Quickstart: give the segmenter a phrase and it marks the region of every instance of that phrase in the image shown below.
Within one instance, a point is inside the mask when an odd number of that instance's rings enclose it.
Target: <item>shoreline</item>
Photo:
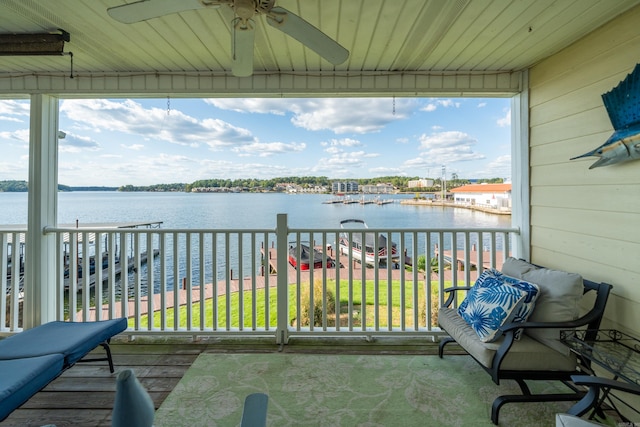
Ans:
[[[511,210],[498,209],[494,208],[480,206],[474,205],[462,204],[458,204],[450,202],[446,202],[430,200],[422,200],[411,199],[407,200],[403,200],[399,203],[403,205],[428,206],[436,206],[456,208],[460,208],[477,211],[499,215],[511,215]]]

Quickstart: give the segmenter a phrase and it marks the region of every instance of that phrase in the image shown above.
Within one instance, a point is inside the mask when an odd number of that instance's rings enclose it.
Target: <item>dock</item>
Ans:
[[[455,253],[455,260],[458,271],[463,271],[467,268],[465,260],[465,250],[457,250]],[[469,252],[469,262],[471,270],[478,270],[478,264],[479,254],[475,246]],[[490,252],[488,251],[482,251],[482,265],[483,269],[492,269]],[[501,270],[504,258],[502,251],[496,251],[496,259],[494,268]],[[445,262],[450,265],[453,262],[452,251],[448,250],[442,252]],[[437,245],[434,250],[434,254],[436,258],[439,257],[439,250]]]
[[[378,197],[371,198],[367,198],[363,197],[358,199],[357,198],[353,198],[346,196],[348,197],[341,197],[335,198],[328,200],[323,201],[322,204],[353,204],[370,205],[368,204],[384,205],[396,202],[392,199],[382,199]]]

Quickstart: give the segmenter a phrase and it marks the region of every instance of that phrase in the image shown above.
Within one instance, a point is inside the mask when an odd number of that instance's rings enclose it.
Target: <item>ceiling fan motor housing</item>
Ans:
[[[241,18],[242,21],[246,21],[252,18],[256,13],[261,14],[268,14],[273,7],[275,0],[233,0],[232,6],[237,16]]]

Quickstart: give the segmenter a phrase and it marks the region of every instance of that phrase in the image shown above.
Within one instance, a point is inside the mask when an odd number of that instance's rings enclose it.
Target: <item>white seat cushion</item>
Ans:
[[[522,339],[514,342],[501,366],[501,370],[509,370],[564,371],[568,372],[576,370],[576,357],[572,354],[564,354],[524,334]],[[488,368],[492,367],[493,359],[497,350],[500,346],[502,339],[489,343],[483,343],[472,328],[459,316],[456,309],[446,308],[440,308],[438,315],[438,323],[453,339],[481,364]]]

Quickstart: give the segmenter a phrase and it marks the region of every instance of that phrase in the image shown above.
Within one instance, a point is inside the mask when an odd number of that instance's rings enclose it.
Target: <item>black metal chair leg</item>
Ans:
[[[441,339],[440,339],[439,343],[438,352],[439,358],[443,358],[443,356],[444,346],[447,344],[455,341],[453,338],[449,337],[445,337]]]
[[[524,380],[522,379],[518,379],[514,380],[516,381],[520,388],[524,396],[525,395],[531,395],[531,392],[528,386]]]
[[[114,365],[111,352],[110,347],[108,342],[105,342],[101,344],[104,349],[106,353],[106,358],[108,362],[111,374],[112,373],[114,373]]]
[[[77,361],[77,363],[91,362],[102,361],[107,361],[109,365],[110,373],[114,373],[115,369],[109,344],[110,340],[108,340],[100,344],[105,351],[106,355],[105,357],[91,357],[89,358],[85,357]]]
[[[498,425],[499,413],[501,407],[507,403],[524,403],[570,401],[576,401],[580,400],[584,397],[585,393],[559,393],[557,394],[541,394],[519,395],[508,395],[498,396],[494,401],[492,405],[491,418],[493,424]]]

